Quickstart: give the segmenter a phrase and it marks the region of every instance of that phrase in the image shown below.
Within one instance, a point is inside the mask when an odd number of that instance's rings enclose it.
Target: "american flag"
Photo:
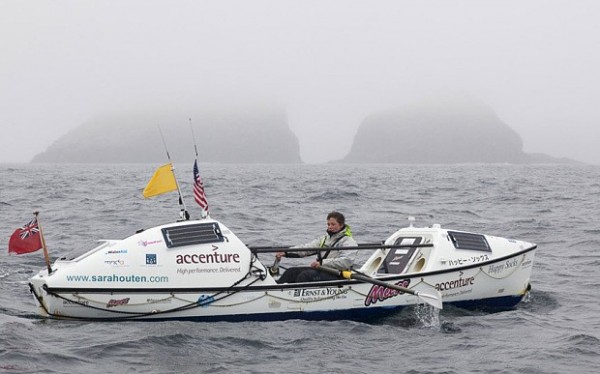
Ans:
[[[37,234],[39,231],[38,223],[37,221],[37,217],[34,217],[29,223],[20,228],[20,230],[19,235],[21,239],[25,239],[32,235]]]
[[[198,168],[197,161],[196,159],[193,167],[194,179],[194,188],[193,186],[194,198],[195,200],[203,210],[205,210],[208,215],[209,208],[208,210],[208,204],[204,189],[203,183],[201,178],[199,174],[199,170]]]

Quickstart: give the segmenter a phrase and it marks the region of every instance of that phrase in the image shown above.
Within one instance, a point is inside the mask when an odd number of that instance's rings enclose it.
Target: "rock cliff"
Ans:
[[[145,115],[123,114],[93,119],[81,125],[56,141],[45,151],[35,156],[31,162],[66,163],[154,163],[167,161],[159,130],[159,125],[164,137],[173,162],[189,161],[195,157],[190,121],[187,117],[180,115]],[[285,111],[258,112],[233,110],[229,112],[195,114],[191,121],[201,162],[240,163],[300,163],[299,142],[294,133],[288,128]]]
[[[557,159],[541,154],[528,154],[523,151],[523,142],[519,135],[499,118],[488,106],[474,100],[456,99],[439,99],[423,101],[408,107],[374,114],[366,118],[359,127],[350,152],[341,162],[350,163],[419,163],[426,164],[437,163],[441,164],[464,163],[536,163],[569,162],[569,160]]]

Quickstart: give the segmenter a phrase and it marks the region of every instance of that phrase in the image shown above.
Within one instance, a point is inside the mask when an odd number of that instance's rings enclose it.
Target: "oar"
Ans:
[[[290,252],[313,251],[320,251],[325,250],[329,247],[299,247],[277,246],[266,246],[262,247],[248,246],[249,249],[254,253]],[[366,244],[360,244],[356,246],[348,247],[336,247],[342,250],[367,250],[380,249],[395,248],[432,247],[434,244],[411,244],[393,245],[389,245],[373,243],[368,243]]]
[[[330,268],[325,266],[321,266],[317,269],[331,274],[340,276],[346,279],[354,279],[396,290],[416,296],[424,302],[438,309],[442,309],[442,300],[441,293],[429,285],[427,291],[418,291],[385,282],[365,275],[356,273],[349,270],[341,270]]]

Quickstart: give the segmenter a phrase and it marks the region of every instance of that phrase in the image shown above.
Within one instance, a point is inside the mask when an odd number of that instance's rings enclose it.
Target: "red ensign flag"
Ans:
[[[34,252],[42,248],[42,244],[40,232],[38,225],[37,218],[36,216],[27,224],[15,231],[10,238],[8,248],[9,253],[22,254]]]

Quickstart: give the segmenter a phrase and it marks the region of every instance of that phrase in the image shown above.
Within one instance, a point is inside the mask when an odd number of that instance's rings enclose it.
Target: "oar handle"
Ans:
[[[271,276],[274,276],[279,275],[279,264],[281,260],[281,258],[275,258],[275,260],[272,266],[270,267],[269,268],[269,272]]]

